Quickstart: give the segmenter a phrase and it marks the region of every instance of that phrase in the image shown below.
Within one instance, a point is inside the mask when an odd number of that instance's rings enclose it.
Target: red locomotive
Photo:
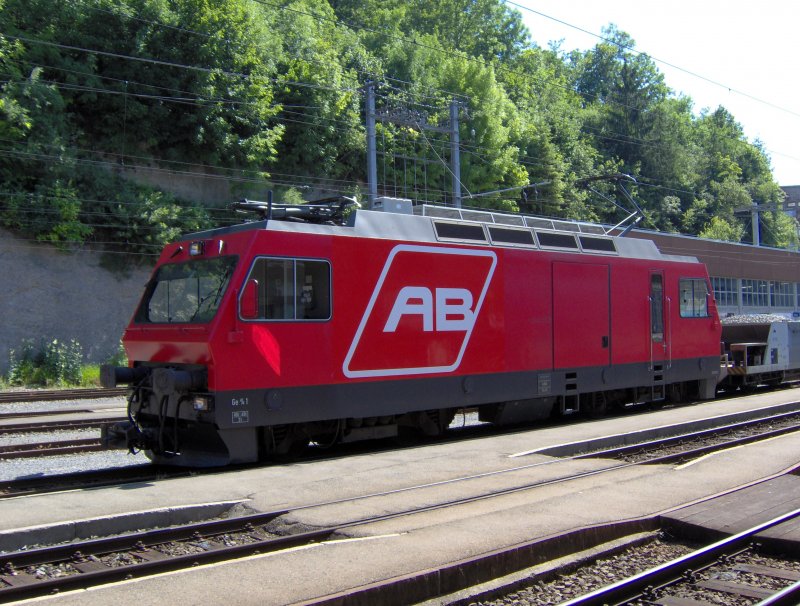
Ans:
[[[267,207],[249,203],[268,217],[261,221],[194,234],[165,247],[123,340],[131,367],[102,369],[106,387],[130,382],[129,423],[112,429],[108,439],[121,439],[158,462],[201,466],[254,461],[316,443],[325,444],[394,436],[403,428],[415,428],[432,436],[445,430],[458,408],[478,407],[482,419],[503,425],[581,410],[596,415],[609,406],[689,396],[713,398],[720,371],[720,324],[705,267],[694,259],[662,255],[651,241],[609,236],[597,225],[425,206],[420,215],[356,210],[345,225],[327,224],[340,206]]]

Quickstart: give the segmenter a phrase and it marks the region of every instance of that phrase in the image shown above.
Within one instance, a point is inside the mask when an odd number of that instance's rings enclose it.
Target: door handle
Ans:
[[[607,336],[603,336],[602,339],[602,347],[604,348],[608,348],[609,346],[609,337]]]

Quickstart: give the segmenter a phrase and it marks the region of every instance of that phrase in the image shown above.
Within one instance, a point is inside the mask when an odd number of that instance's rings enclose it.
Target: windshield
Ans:
[[[218,257],[211,259],[205,259],[161,266],[148,286],[135,318],[135,323],[207,323],[214,317],[231,277],[237,257]]]

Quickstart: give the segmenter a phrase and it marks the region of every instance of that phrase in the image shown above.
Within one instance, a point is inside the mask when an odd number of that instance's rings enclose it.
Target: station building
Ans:
[[[741,244],[702,239],[695,237],[633,229],[627,236],[653,240],[662,252],[669,254],[695,256],[707,266],[720,316],[751,314],[774,314],[800,319],[800,252]]]

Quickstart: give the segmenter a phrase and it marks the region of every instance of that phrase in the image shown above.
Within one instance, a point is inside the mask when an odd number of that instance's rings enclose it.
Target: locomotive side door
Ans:
[[[649,370],[654,371],[658,368],[663,368],[663,364],[667,357],[667,352],[670,351],[669,330],[665,320],[665,309],[669,304],[669,299],[665,296],[664,287],[664,277],[662,271],[650,271],[650,290],[648,299],[649,311],[648,317],[650,326],[649,335],[649,355],[650,359]]]
[[[601,264],[554,262],[552,267],[553,291],[553,344],[554,368],[568,368],[610,365],[610,331],[609,266]]]

